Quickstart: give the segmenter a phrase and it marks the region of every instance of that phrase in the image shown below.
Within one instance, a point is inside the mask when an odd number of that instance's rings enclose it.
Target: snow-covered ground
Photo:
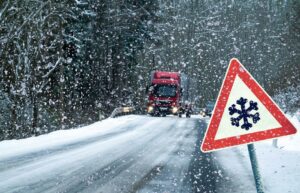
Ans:
[[[274,148],[272,144],[273,140],[268,140],[256,143],[255,146],[261,174],[263,181],[265,192],[270,193],[298,193],[300,189],[300,136],[299,132],[300,126],[299,117],[287,115],[298,130],[298,134],[279,138],[278,141],[278,148]],[[217,152],[217,156],[229,176],[239,176],[238,182],[235,184],[239,184],[246,192],[254,185],[253,178],[247,147],[246,145],[240,146],[222,150]],[[206,119],[208,123],[210,119]]]
[[[19,140],[9,140],[0,142],[0,192],[55,192],[59,191],[96,192],[102,191],[107,192],[120,192],[127,191],[144,193],[149,192],[193,192],[198,190],[202,192],[207,188],[212,188],[213,192],[250,193],[256,192],[246,145],[204,154],[200,150],[201,137],[209,121],[209,117],[194,116],[190,119],[173,117],[156,118],[145,116],[130,115],[114,119],[107,119],[85,127],[68,130],[56,131],[45,135]],[[298,133],[297,135],[279,138],[278,143],[279,148],[274,148],[271,140],[256,143],[257,155],[266,192],[271,193],[297,193],[300,188],[300,138]],[[300,128],[299,119],[290,116],[290,120],[295,124],[296,128]]]
[[[113,119],[109,119],[81,128],[54,132],[45,135],[19,140],[0,141],[0,192],[10,193],[71,192],[101,192],[110,193],[135,192],[144,193],[153,192],[192,193],[196,189],[201,191],[205,189],[213,193],[216,188],[216,179],[222,180],[215,173],[216,169],[213,163],[212,155],[208,154],[203,155],[200,151],[199,138],[207,125],[203,120],[191,118],[192,119],[173,117],[155,117],[131,115]],[[224,188],[222,192],[227,192]]]
[[[117,132],[122,129],[122,125],[127,124],[135,120],[135,116],[127,116],[120,119],[112,119],[110,118],[81,128],[77,128],[68,130],[60,130],[39,136],[18,140],[6,140],[0,142],[0,161],[5,158],[5,159],[9,158],[13,156],[20,156],[25,154],[30,153],[36,152],[41,150],[54,148],[62,145],[66,145],[75,143],[83,140],[113,132]],[[112,128],[118,128],[113,130]]]

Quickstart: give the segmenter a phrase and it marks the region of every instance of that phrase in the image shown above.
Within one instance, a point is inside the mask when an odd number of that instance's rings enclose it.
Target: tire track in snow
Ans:
[[[128,169],[131,175],[129,177],[127,172],[121,173],[114,179],[110,182],[104,186],[94,190],[89,189],[84,192],[112,192],[110,193],[119,192],[134,192],[141,188],[148,183],[148,181],[155,177],[155,175],[160,175],[160,172],[163,172],[165,167],[167,167],[171,160],[175,158],[174,156],[176,152],[180,146],[180,141],[187,135],[185,134],[190,132],[186,127],[187,119],[177,119],[173,127],[167,132],[162,132],[157,139],[148,145],[150,149],[154,149],[150,154],[146,155]],[[162,171],[155,172],[156,169],[162,169]]]
[[[150,145],[152,140],[153,141],[157,138],[158,132],[157,134],[152,136],[146,140],[145,141],[141,140],[144,143],[140,145],[136,145],[136,147],[125,154],[115,158],[115,160],[101,168],[86,176],[83,176],[81,181],[77,182],[72,185],[73,188],[69,188],[67,187],[65,192],[81,192],[89,186],[94,183],[98,183],[97,184],[98,187],[108,183],[109,182],[121,173],[125,171],[137,162],[143,154],[147,153],[146,149]],[[172,130],[171,129],[175,124],[174,122],[172,125],[168,127],[168,130]]]
[[[171,193],[182,192],[187,193],[186,188],[187,184],[186,184],[184,179],[189,175],[188,166],[193,153],[195,144],[197,139],[197,130],[198,128],[195,119],[191,120],[187,119],[187,121],[182,129],[184,132],[180,133],[180,136],[177,137],[177,145],[173,150],[168,153],[169,157],[164,163],[160,165],[162,168],[159,174],[147,182],[139,190],[135,191],[141,193],[156,192],[173,192]]]

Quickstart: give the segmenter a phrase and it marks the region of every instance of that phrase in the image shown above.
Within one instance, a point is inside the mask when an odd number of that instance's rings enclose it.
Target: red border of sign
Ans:
[[[201,148],[202,152],[214,151],[218,149],[244,144],[251,143],[258,141],[294,134],[297,132],[296,128],[292,124],[271,98],[257,82],[237,59],[233,58],[230,62],[226,75],[213,112],[212,117],[206,132]],[[280,124],[282,127],[242,135],[215,140],[215,137],[229,97],[236,76],[238,76],[247,86],[261,102]]]

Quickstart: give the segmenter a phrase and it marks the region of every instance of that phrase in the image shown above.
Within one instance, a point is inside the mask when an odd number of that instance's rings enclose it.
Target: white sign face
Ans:
[[[223,116],[221,120],[219,128],[216,135],[215,139],[219,139],[237,136],[237,137],[241,135],[272,129],[278,128],[282,126],[271,114],[266,108],[260,101],[238,76],[236,76],[234,83],[227,102]],[[239,128],[231,124],[231,117],[235,118],[239,116],[238,112],[231,116],[229,113],[229,109],[234,103],[237,109],[241,110],[241,108],[236,102],[242,97],[248,100],[245,106],[245,110],[250,107],[249,102],[252,101],[257,103],[258,111],[253,110],[248,112],[250,115],[259,112],[260,120],[255,123],[254,124],[250,117],[248,120],[253,126],[248,130]],[[240,120],[240,125],[242,124],[243,120]]]

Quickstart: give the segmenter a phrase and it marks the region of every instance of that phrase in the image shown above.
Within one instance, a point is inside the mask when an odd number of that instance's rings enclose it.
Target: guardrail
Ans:
[[[117,109],[116,107],[110,116],[110,118],[114,118],[120,116],[131,114],[135,111],[135,108],[133,107],[118,107]]]

